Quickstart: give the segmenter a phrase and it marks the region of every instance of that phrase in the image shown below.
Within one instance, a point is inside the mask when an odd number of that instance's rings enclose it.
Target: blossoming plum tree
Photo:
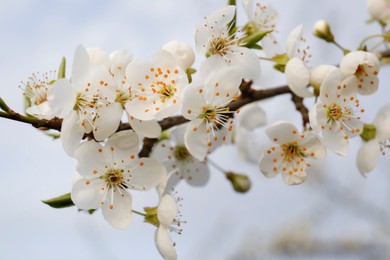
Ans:
[[[209,166],[214,167],[224,173],[236,192],[245,193],[252,185],[248,176],[225,170],[210,159],[209,155],[225,143],[235,143],[247,160],[254,160],[248,153],[248,136],[255,129],[267,125],[266,112],[255,102],[282,95],[291,95],[291,100],[302,119],[302,129],[286,121],[273,122],[263,130],[273,143],[273,147],[260,147],[263,151],[257,160],[259,169],[267,178],[281,173],[286,184],[295,185],[305,182],[310,159],[324,159],[328,151],[345,157],[349,148],[349,143],[361,137],[363,143],[358,153],[357,168],[364,175],[375,167],[378,155],[390,147],[390,109],[388,104],[380,109],[372,124],[363,122],[360,115],[366,111],[360,106],[360,100],[375,93],[381,86],[378,77],[381,66],[387,63],[390,52],[385,48],[390,38],[389,21],[390,5],[388,0],[367,0],[368,8],[373,20],[378,22],[383,30],[382,34],[364,38],[356,50],[346,49],[337,42],[328,23],[321,19],[315,24],[313,32],[315,36],[341,49],[344,55],[338,65],[320,64],[313,68],[307,63],[311,55],[303,34],[303,25],[297,25],[287,38],[285,51],[278,45],[277,14],[273,7],[242,0],[242,6],[233,1],[204,18],[194,32],[196,53],[203,59],[199,68],[193,68],[195,54],[190,45],[176,40],[167,43],[155,52],[151,61],[133,59],[132,54],[125,49],[108,54],[100,49],[85,48],[82,44],[76,47],[70,77],[66,77],[66,59],[62,59],[57,77],[54,72],[31,76],[22,88],[27,105],[24,114],[15,112],[0,98],[0,117],[29,124],[42,131],[56,131],[66,153],[77,161],[76,169],[79,175],[70,193],[43,202],[55,208],[73,206],[91,213],[101,208],[105,220],[115,228],[123,229],[132,223],[132,214],[140,215],[144,221],[157,227],[155,240],[158,251],[165,259],[177,259],[175,244],[169,235],[169,231],[182,232],[178,201],[173,191],[181,179],[196,187],[206,185],[210,175]],[[276,73],[285,73],[287,86],[257,89],[252,88],[261,75],[260,60],[273,63]],[[146,191],[154,188],[158,191],[159,201],[152,207],[146,205],[143,212],[133,208],[131,190]],[[237,8],[243,8],[249,17],[246,23],[238,24]],[[379,44],[368,44],[371,38],[381,37]],[[305,105],[309,103],[313,104],[310,110]]]

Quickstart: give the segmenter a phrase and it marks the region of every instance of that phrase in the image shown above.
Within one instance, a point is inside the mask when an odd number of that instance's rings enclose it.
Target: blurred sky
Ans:
[[[308,183],[288,188],[279,177],[271,180],[263,178],[256,165],[238,161],[238,151],[233,147],[225,147],[218,150],[211,158],[226,169],[246,173],[251,177],[253,184],[251,191],[244,195],[234,193],[222,174],[213,170],[210,182],[204,188],[192,188],[183,183],[178,188],[178,195],[184,198],[181,209],[184,219],[188,221],[181,236],[173,236],[180,259],[227,259],[236,255],[250,245],[247,234],[255,234],[251,243],[262,245],[267,243],[280,231],[309,221],[313,211],[319,210],[326,220],[315,226],[318,234],[327,237],[338,237],[345,235],[369,239],[381,233],[373,212],[357,213],[352,208],[362,200],[368,204],[385,211],[389,195],[389,158],[380,158],[378,168],[365,179],[360,176],[355,165],[356,152],[361,140],[355,139],[351,144],[349,156],[343,158],[330,154],[326,161],[313,163]],[[87,47],[100,47],[109,52],[121,49],[129,49],[136,58],[148,58],[168,40],[178,40],[187,42],[194,46],[195,27],[204,17],[224,5],[225,1],[210,0],[90,1],[63,0],[57,1],[10,1],[0,0],[0,74],[0,95],[15,111],[23,110],[22,92],[17,85],[33,73],[57,69],[62,56],[67,57],[69,72],[74,50],[79,43]],[[0,224],[0,259],[160,259],[154,244],[154,227],[143,223],[141,218],[134,216],[134,223],[125,231],[115,230],[105,222],[99,211],[92,216],[78,212],[75,208],[55,210],[39,201],[69,192],[75,169],[75,161],[65,155],[58,141],[53,141],[28,125],[0,118],[0,177],[0,196],[2,196]],[[379,32],[378,26],[364,24],[369,17],[363,0],[289,0],[273,0],[272,4],[280,15],[278,26],[280,42],[296,25],[303,24],[313,58],[311,62],[312,67],[321,63],[338,64],[343,54],[339,50],[311,36],[312,25],[318,18],[329,20],[337,40],[346,47],[353,49],[362,37]],[[266,111],[270,123],[279,120],[290,120],[300,126],[300,118],[289,101],[289,97],[285,96],[265,102],[261,105]],[[389,78],[382,76],[390,71],[385,68],[382,73],[380,88],[375,95],[363,98],[361,102],[367,111],[364,119],[370,122],[380,106],[390,101]],[[286,83],[283,75],[273,72],[268,65],[263,63],[262,87],[275,86]],[[146,195],[134,192],[134,208],[140,210],[145,206],[153,206],[157,200],[156,194],[152,191]],[[263,142],[264,133],[260,129],[255,142]],[[358,200],[350,200],[350,191]],[[314,103],[310,99],[307,103],[309,109]],[[239,19],[245,18],[240,10]],[[326,180],[330,180],[331,190]],[[333,180],[338,185],[332,186]]]

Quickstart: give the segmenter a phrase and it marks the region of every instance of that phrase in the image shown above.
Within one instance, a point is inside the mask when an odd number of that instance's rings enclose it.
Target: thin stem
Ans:
[[[273,59],[265,57],[258,57],[260,60],[271,61],[273,62]]]
[[[332,43],[339,48],[339,49],[343,51],[344,55],[350,52],[351,51],[343,47],[337,42],[336,42],[334,39]]]
[[[141,216],[146,217],[147,215],[147,214],[139,212],[140,211],[132,210],[132,212]]]
[[[207,158],[207,162],[210,163],[211,167],[212,166],[219,171],[225,174],[226,176],[226,171],[220,166],[213,161],[211,159]]]
[[[362,50],[364,46],[364,43],[371,39],[381,37],[379,38],[384,38],[384,35],[382,34],[374,34],[376,35],[371,35],[364,38],[361,42],[359,46],[359,50]]]

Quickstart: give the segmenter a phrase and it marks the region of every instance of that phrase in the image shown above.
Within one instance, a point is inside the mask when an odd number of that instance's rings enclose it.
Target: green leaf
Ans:
[[[74,204],[72,200],[71,199],[71,194],[69,193],[66,194],[61,196],[46,200],[42,200],[42,202],[54,208],[64,208],[74,206]]]
[[[243,39],[243,45],[248,48],[253,48],[253,46],[254,46],[268,34],[274,30],[269,30],[267,31],[259,31],[254,33],[247,37]]]
[[[65,78],[66,74],[66,59],[64,56],[61,61],[58,73],[58,79],[60,79]]]

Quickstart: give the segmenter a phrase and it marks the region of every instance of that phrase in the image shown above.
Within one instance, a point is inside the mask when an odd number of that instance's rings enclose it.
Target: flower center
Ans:
[[[327,120],[328,124],[329,122],[338,121],[343,115],[343,108],[340,106],[334,103],[333,104],[327,107]],[[348,112],[347,110],[346,112]]]
[[[232,45],[231,40],[229,43],[229,40],[225,38],[222,38],[218,37],[213,41],[211,42],[211,46],[209,50],[209,51],[212,55],[217,54],[223,56],[227,54],[227,51],[230,45]]]
[[[357,70],[356,68],[355,75],[356,77],[360,77],[365,76],[366,72],[364,66],[365,65],[358,65]]]
[[[127,188],[124,182],[124,179],[123,174],[124,170],[120,169],[110,169],[100,178],[103,179],[106,183],[107,185],[110,189],[114,187],[118,187]]]
[[[229,114],[232,113],[229,109],[228,107],[221,107],[217,108],[216,106],[207,105],[209,106],[203,106],[202,109],[202,113],[199,114],[198,118],[202,119],[208,124],[213,124],[218,127],[219,126],[226,126],[226,124],[229,118],[230,118]]]
[[[296,142],[292,143],[282,144],[281,147],[283,151],[284,159],[284,161],[286,161],[290,162],[296,159],[297,158],[307,157],[307,156],[303,151],[303,150]]]
[[[191,158],[192,157],[185,146],[186,145],[178,145],[174,147],[173,154],[176,160],[181,161],[185,161]]]
[[[117,102],[121,104],[124,109],[125,109],[125,106],[126,102],[130,100],[130,93],[122,90],[117,90],[115,102]]]

